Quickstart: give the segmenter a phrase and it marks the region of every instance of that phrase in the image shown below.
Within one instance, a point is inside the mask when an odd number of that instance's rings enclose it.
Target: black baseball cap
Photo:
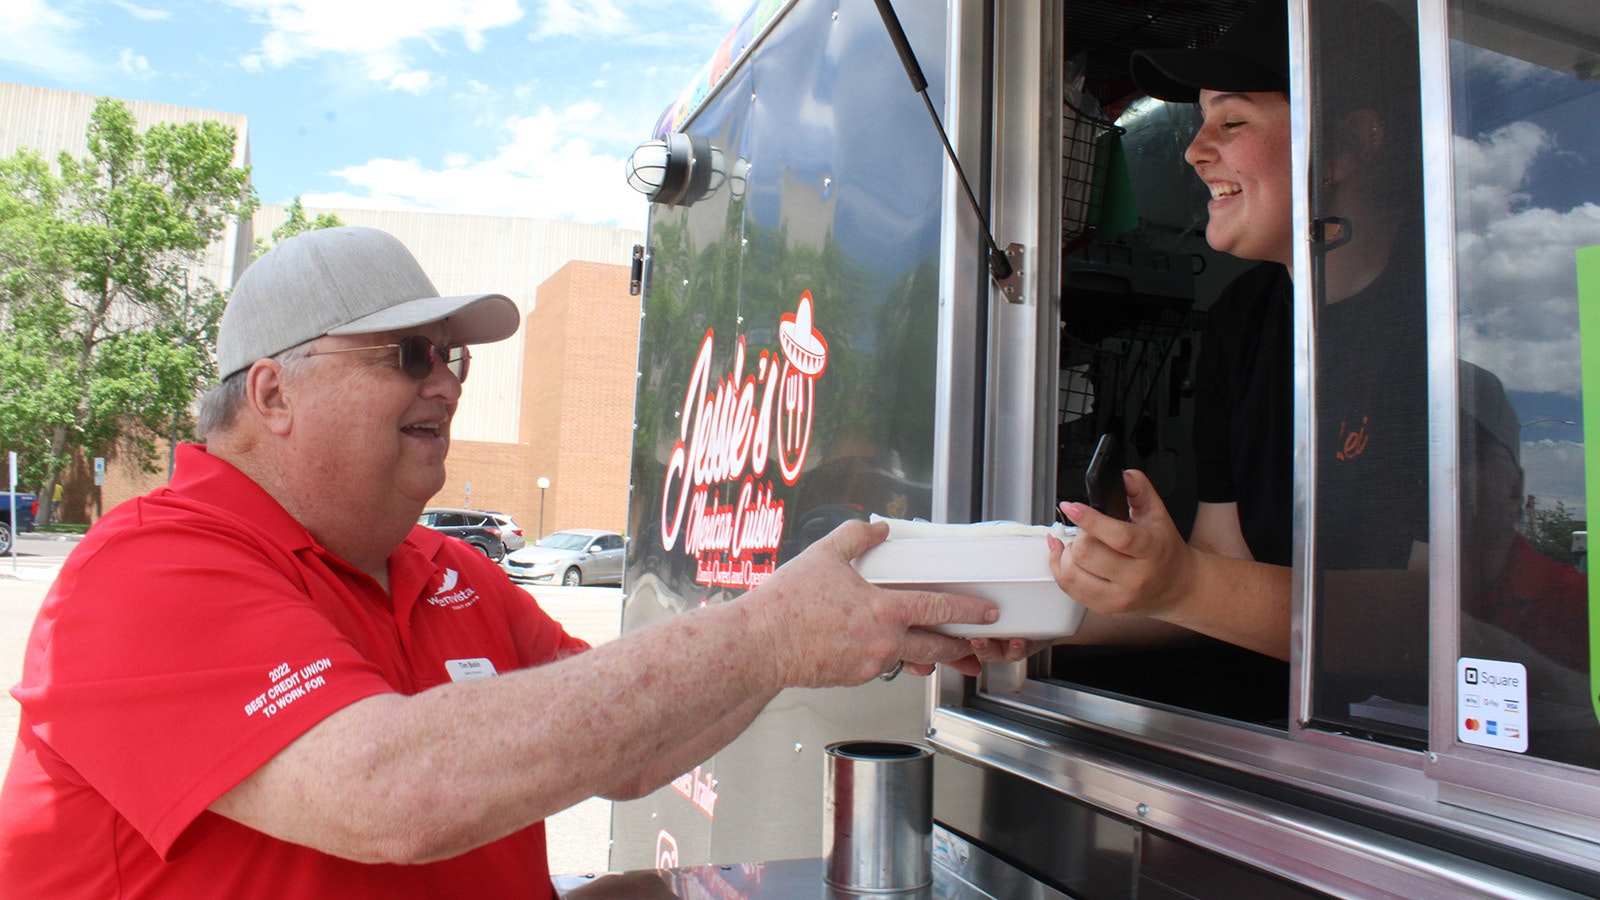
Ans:
[[[1197,102],[1201,89],[1220,91],[1288,91],[1288,43],[1287,0],[1262,0],[1246,9],[1211,47],[1190,49],[1169,48],[1134,51],[1131,60],[1131,72],[1134,82],[1143,92],[1156,99],[1180,102]]]

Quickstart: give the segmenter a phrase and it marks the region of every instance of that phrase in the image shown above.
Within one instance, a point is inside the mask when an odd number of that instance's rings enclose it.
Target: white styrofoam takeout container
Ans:
[[[886,521],[890,527],[890,537],[855,560],[856,569],[866,581],[887,587],[956,593],[991,600],[1001,608],[997,622],[981,625],[957,624],[933,629],[953,636],[1043,639],[1069,635],[1077,631],[1085,609],[1058,587],[1049,568],[1046,536],[1053,535],[1066,544],[1078,530],[1065,525],[1037,526],[1006,522],[953,525],[874,517],[874,521]]]

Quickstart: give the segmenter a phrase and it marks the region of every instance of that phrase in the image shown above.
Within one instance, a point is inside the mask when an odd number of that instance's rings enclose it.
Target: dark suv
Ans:
[[[449,508],[430,508],[423,511],[417,522],[422,525],[463,540],[477,549],[490,559],[499,561],[509,549],[518,549],[525,543],[521,531],[509,515],[489,511]]]
[[[34,531],[38,503],[35,495],[24,493],[12,494],[0,491],[0,555],[10,554],[15,534]],[[17,520],[14,524],[11,519],[13,503],[16,511]]]

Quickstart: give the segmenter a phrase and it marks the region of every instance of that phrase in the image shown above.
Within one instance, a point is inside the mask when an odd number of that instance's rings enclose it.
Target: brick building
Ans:
[[[531,539],[538,535],[541,501],[538,478],[549,478],[550,486],[543,494],[544,533],[573,526],[624,530],[627,509],[640,302],[628,293],[629,269],[625,266],[575,261],[564,266],[540,286],[534,310],[526,317],[522,334],[524,357],[519,443],[513,445],[473,442],[452,446],[448,482],[434,503],[466,497],[466,481],[471,481],[474,504],[487,497],[505,497],[497,508],[513,515]]]

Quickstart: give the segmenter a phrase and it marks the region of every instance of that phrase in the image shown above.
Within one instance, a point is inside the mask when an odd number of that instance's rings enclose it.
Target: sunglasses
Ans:
[[[427,337],[420,335],[412,335],[396,343],[347,348],[316,350],[306,355],[318,355],[362,351],[397,349],[399,369],[410,378],[420,381],[426,379],[431,373],[436,362],[442,362],[460,383],[465,381],[469,370],[470,352],[467,346],[460,344],[438,347]]]

